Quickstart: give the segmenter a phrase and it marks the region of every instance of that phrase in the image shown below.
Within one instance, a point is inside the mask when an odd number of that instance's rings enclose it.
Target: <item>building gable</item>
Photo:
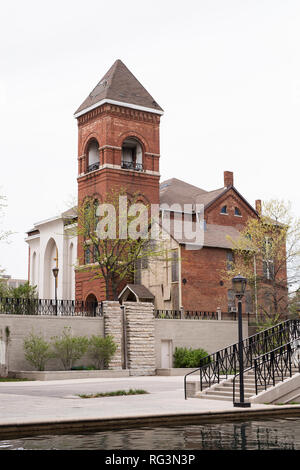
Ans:
[[[205,214],[204,216],[207,224],[211,224],[231,226],[235,227],[240,230],[244,227],[250,217],[258,217],[256,210],[244,199],[236,189],[233,186],[228,188],[225,192],[220,195],[213,201],[205,207]]]

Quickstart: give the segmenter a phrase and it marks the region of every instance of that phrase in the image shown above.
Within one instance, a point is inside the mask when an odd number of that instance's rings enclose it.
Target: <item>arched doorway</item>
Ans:
[[[47,244],[46,249],[44,255],[44,282],[43,297],[46,299],[55,299],[55,279],[53,275],[52,269],[55,267],[59,267],[58,264],[58,251],[57,246],[53,238],[50,238]],[[57,288],[58,286],[60,272],[57,279]]]
[[[87,315],[90,316],[96,316],[97,312],[98,302],[96,296],[92,293],[90,293],[87,297],[85,303],[86,301],[86,307]]]

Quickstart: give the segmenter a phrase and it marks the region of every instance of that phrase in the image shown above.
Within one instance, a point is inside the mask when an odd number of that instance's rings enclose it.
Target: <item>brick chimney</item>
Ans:
[[[257,211],[259,215],[261,215],[262,209],[262,202],[261,200],[257,200],[255,201],[255,205],[256,211]]]
[[[227,187],[233,186],[233,172],[228,171],[224,171],[224,187],[225,187],[229,188]]]

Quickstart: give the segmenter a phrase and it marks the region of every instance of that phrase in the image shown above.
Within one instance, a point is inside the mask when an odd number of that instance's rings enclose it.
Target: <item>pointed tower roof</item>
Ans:
[[[153,98],[129,70],[122,61],[118,59],[112,66],[99,82],[75,113],[75,118],[97,107],[106,102],[114,104],[118,104],[127,107],[153,112],[159,114],[163,114],[163,110],[156,102]]]

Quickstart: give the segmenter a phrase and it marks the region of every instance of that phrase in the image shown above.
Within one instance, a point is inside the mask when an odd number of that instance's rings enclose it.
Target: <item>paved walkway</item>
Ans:
[[[64,424],[67,430],[72,424],[78,426],[92,422],[116,424],[141,419],[168,419],[183,416],[197,415],[202,418],[223,417],[231,415],[237,418],[241,413],[249,416],[255,413],[278,412],[285,413],[294,410],[300,413],[300,405],[278,406],[254,404],[248,409],[234,408],[232,402],[226,401],[207,400],[191,398],[184,400],[183,387],[183,377],[136,377],[108,379],[88,379],[39,382],[6,382],[0,383],[0,433],[34,425],[36,430],[39,426]],[[150,394],[127,396],[107,397],[88,399],[78,397],[79,393],[91,393],[118,390],[128,390],[131,388],[147,390]]]

